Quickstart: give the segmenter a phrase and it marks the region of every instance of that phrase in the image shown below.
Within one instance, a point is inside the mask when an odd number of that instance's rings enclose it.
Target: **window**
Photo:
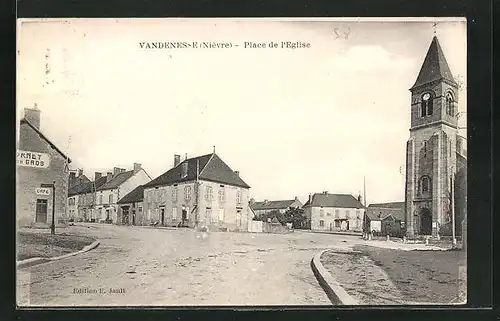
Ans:
[[[142,213],[142,207],[139,207],[138,210],[139,213]]]
[[[357,219],[361,219],[361,212],[362,211],[358,210],[356,212],[356,217]]]
[[[341,226],[341,221],[340,220],[336,220],[334,221],[335,225],[334,224],[335,228],[340,228]]]
[[[212,213],[212,209],[210,208],[206,208],[206,214],[205,212],[206,217],[205,215],[207,221],[209,221],[213,222]]]
[[[206,188],[205,199],[209,201],[212,201],[213,199],[213,188],[211,186],[207,186]]]
[[[331,216],[331,212],[327,212],[327,216]]]
[[[184,190],[185,196],[185,200],[188,201],[191,199],[191,186],[186,186]]]
[[[110,194],[109,197],[109,204],[112,204],[113,202],[113,194]]]
[[[360,222],[361,221],[357,220],[355,222],[355,228],[358,229],[360,228]]]
[[[177,188],[178,187],[173,187],[172,192],[172,200],[174,203],[177,202],[178,195]]]
[[[102,193],[99,197],[99,204],[103,204],[103,196]]]
[[[421,108],[421,109],[420,113],[421,117],[429,116],[433,114],[433,101],[432,97],[430,93],[426,93],[422,95]]]
[[[223,222],[224,221],[225,213],[223,208],[220,208],[219,211],[219,218],[218,216],[219,222]]]
[[[349,219],[350,217],[350,211],[348,210],[345,211],[346,215],[346,219]]]
[[[422,147],[423,152],[423,156],[426,157],[427,157],[427,141],[424,141],[423,144],[423,149]]]
[[[324,217],[324,210],[322,209],[320,209],[320,217]]]
[[[430,181],[429,177],[425,176],[421,178],[421,192],[424,193],[428,193],[430,190]]]
[[[339,209],[335,209],[335,218],[339,218]]]
[[[177,219],[177,208],[175,207],[173,208],[172,209],[172,217],[173,219]]]
[[[322,220],[319,221],[319,226],[322,227],[324,227],[324,221]]]
[[[238,204],[242,204],[242,194],[241,190],[237,190],[236,199],[236,203]]]
[[[223,187],[221,187],[218,192],[218,194],[219,202],[223,203],[225,200],[225,192]]]
[[[151,218],[151,209],[148,208],[147,215],[147,219],[150,220]]]
[[[446,96],[446,108],[447,114],[451,116],[455,116],[454,105],[454,100],[452,95],[449,91]]]

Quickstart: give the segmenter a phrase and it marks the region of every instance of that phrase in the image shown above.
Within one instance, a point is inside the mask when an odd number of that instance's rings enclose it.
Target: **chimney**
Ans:
[[[95,172],[94,181],[97,182],[97,180],[101,178],[102,177],[102,173],[98,172]]]
[[[268,202],[268,200],[266,198],[264,201],[264,204],[267,204]]]
[[[114,167],[113,170],[113,176],[115,176],[119,174],[121,170],[120,168],[116,167]]]
[[[133,166],[133,170],[134,174],[140,171],[141,169],[141,164],[139,163],[134,163]]]
[[[113,173],[111,172],[107,172],[106,182],[108,182],[112,179],[113,175]]]
[[[328,194],[328,191],[323,191],[323,194],[326,195]]]
[[[255,203],[255,199],[254,198],[250,198],[250,202],[249,200],[250,205],[253,205]]]
[[[83,169],[78,169],[78,177],[83,176]]]
[[[180,163],[180,158],[181,156],[177,154],[175,154],[174,157],[174,167],[178,166]]]
[[[72,186],[76,179],[76,173],[73,171],[70,172],[69,181],[69,186]]]
[[[126,171],[126,169],[122,168],[120,168],[119,173],[122,173]]]
[[[40,115],[41,111],[38,109],[36,103],[33,108],[25,108],[24,111],[24,118],[29,121],[32,125],[38,129],[40,129]]]
[[[357,198],[358,202],[362,203],[362,199],[361,195],[357,195],[359,196]]]
[[[309,205],[311,205],[312,201],[312,194],[309,194]]]
[[[298,197],[296,195],[294,198],[295,201],[298,201]]]
[[[239,177],[239,173],[241,172],[237,171],[234,171],[235,174],[237,174],[235,175]]]
[[[188,174],[188,162],[186,161],[185,160],[182,164],[182,178],[187,176]]]

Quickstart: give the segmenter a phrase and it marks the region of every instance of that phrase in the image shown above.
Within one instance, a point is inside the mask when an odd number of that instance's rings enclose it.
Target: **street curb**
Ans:
[[[300,231],[305,233],[320,234],[339,235],[351,236],[355,236],[362,237],[362,233],[352,232],[342,233],[344,232],[326,231],[318,231],[306,230],[296,229],[296,231]]]
[[[49,258],[45,258],[37,257],[26,259],[21,261],[17,261],[16,264],[17,269],[21,269],[27,267],[58,260],[73,256],[84,253],[96,248],[101,243],[97,240],[95,241],[89,245],[85,246],[82,250],[66,254],[61,256]]]
[[[326,269],[322,264],[320,260],[322,254],[333,249],[326,249],[316,254],[311,261],[311,267],[313,272],[319,283],[327,295],[331,302],[335,305],[359,305],[358,301],[351,297],[334,278]]]

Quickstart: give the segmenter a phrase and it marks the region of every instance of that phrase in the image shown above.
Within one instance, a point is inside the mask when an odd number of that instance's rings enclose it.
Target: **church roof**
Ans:
[[[424,84],[426,84],[436,80],[444,79],[449,81],[453,84],[458,85],[454,79],[445,57],[438,40],[436,36],[434,36],[431,43],[426,56],[415,83],[411,89],[413,89]]]

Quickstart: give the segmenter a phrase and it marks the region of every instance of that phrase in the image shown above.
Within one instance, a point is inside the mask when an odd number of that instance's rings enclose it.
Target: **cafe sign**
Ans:
[[[50,162],[50,158],[49,154],[36,152],[29,151],[17,150],[17,165],[20,166],[39,168],[48,168]]]
[[[50,188],[36,188],[35,190],[37,195],[41,195],[46,196],[50,195]]]

